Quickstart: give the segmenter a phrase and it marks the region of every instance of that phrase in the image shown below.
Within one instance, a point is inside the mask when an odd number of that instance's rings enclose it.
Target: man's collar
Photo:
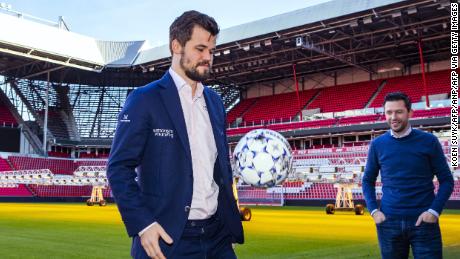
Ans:
[[[409,124],[407,129],[403,132],[399,133],[394,132],[391,128],[390,131],[390,133],[392,137],[397,138],[402,138],[407,136],[412,132],[412,128],[410,124]]]
[[[172,78],[179,92],[185,86],[191,87],[185,80],[185,79],[180,76],[176,71],[175,72],[171,66],[168,71]],[[197,88],[195,93],[195,97],[201,97],[203,93],[204,87],[202,83],[201,82],[197,82]]]

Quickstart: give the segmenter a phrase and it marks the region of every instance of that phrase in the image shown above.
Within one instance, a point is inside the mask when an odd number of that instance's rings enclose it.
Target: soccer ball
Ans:
[[[292,169],[292,151],[288,142],[282,135],[274,131],[266,129],[256,129],[246,134],[238,143],[233,153],[233,157],[235,162],[234,171],[235,175],[240,177],[246,183],[256,187],[271,187],[282,183],[288,176]]]

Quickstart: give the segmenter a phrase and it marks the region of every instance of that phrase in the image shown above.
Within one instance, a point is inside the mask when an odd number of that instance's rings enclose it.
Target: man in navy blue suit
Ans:
[[[172,63],[170,68],[161,79],[135,90],[129,95],[121,112],[108,164],[107,174],[113,194],[129,236],[133,237],[131,255],[136,258],[236,258],[231,243],[243,243],[243,230],[238,210],[232,189],[232,179],[225,128],[226,124],[225,109],[219,96],[201,83],[209,77],[217,35],[219,31],[218,25],[213,18],[195,11],[189,11],[176,18],[170,28],[170,50],[172,54]]]

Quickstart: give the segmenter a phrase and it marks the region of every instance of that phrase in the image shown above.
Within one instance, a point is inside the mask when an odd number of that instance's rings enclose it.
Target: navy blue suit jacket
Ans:
[[[165,256],[170,255],[181,236],[189,214],[193,190],[193,176],[191,155],[184,117],[177,88],[168,72],[161,79],[139,88],[130,93],[121,112],[108,163],[107,174],[111,189],[129,236],[136,237],[139,232],[156,220],[174,240],[173,245],[168,245],[160,239],[160,246]],[[234,242],[243,243],[243,230],[238,210],[232,189],[232,178],[225,127],[226,126],[225,109],[219,96],[212,90],[205,86],[204,95],[212,127],[218,154],[214,168],[214,179],[219,188],[217,215],[224,221],[226,228],[222,231],[228,231],[231,235]],[[140,248],[139,238],[134,238],[133,249]]]

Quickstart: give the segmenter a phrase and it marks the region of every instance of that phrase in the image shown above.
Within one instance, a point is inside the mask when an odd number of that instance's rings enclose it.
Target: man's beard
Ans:
[[[201,82],[205,81],[206,80],[210,77],[210,66],[209,62],[199,62],[195,67],[191,68],[187,68],[184,63],[184,55],[182,55],[180,61],[180,65],[187,77],[194,81]],[[209,65],[209,69],[205,72],[201,74],[198,72],[197,67],[201,65],[205,65],[207,64]]]
[[[408,126],[408,122],[402,121],[401,121],[398,128],[394,129],[391,122],[390,123],[390,127],[394,132],[399,133],[403,132],[407,127]]]

